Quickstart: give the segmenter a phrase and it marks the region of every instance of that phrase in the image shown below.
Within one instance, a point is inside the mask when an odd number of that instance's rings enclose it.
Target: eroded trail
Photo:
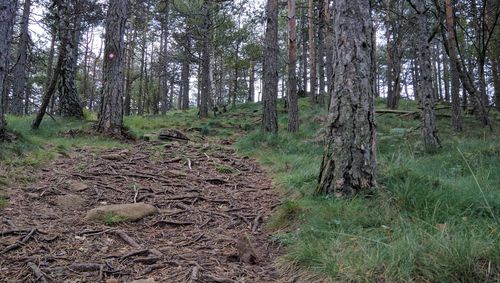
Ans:
[[[127,149],[110,150],[80,149],[65,157],[61,157],[34,174],[37,181],[25,187],[12,187],[8,189],[9,204],[0,214],[0,282],[128,282],[139,279],[153,279],[158,282],[285,282],[271,266],[279,251],[262,228],[262,224],[269,216],[273,207],[278,203],[278,196],[271,190],[271,182],[253,160],[239,157],[230,149],[219,145],[142,143]],[[84,219],[90,209],[106,205],[141,203],[153,205],[158,209],[157,213],[135,222],[113,223],[124,219],[112,214],[104,216],[104,223],[94,223]],[[253,257],[251,249],[247,250],[245,237],[249,239],[258,258]]]

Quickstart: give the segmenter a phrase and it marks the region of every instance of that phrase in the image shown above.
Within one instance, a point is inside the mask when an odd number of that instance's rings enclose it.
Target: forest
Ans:
[[[132,283],[183,282],[194,283],[297,282],[500,282],[500,1],[491,0],[0,0],[0,282],[79,282]]]

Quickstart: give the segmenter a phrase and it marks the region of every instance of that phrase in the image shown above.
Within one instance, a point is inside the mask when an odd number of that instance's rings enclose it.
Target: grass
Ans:
[[[223,140],[237,140],[235,146],[240,154],[254,157],[264,164],[274,179],[275,186],[283,193],[283,203],[267,224],[273,232],[274,239],[286,247],[286,252],[278,261],[283,269],[298,270],[332,281],[343,282],[369,282],[378,281],[401,282],[494,282],[500,280],[500,239],[499,235],[500,193],[500,132],[485,130],[471,117],[464,117],[464,132],[453,133],[449,118],[438,118],[442,148],[433,153],[427,152],[422,144],[418,127],[421,121],[408,118],[400,118],[392,114],[377,115],[377,148],[379,190],[372,198],[359,197],[349,200],[313,196],[323,151],[322,130],[326,112],[318,109],[312,110],[305,98],[301,102],[301,131],[292,134],[285,132],[287,117],[281,105],[279,111],[280,134],[270,135],[259,130],[260,104],[244,104],[217,117],[199,121],[196,110],[172,112],[165,116],[127,117],[125,123],[137,137],[147,137],[164,127],[181,129],[200,143]],[[125,146],[116,142],[91,136],[61,137],[57,133],[71,129],[85,129],[88,124],[76,121],[61,123],[46,120],[38,132],[29,131],[29,119],[8,117],[9,127],[20,135],[20,140],[0,148],[0,160],[11,167],[40,164],[58,154],[70,154],[72,148],[84,146]],[[402,100],[400,110],[416,110],[414,102]],[[217,168],[222,173],[233,173],[225,168]],[[217,145],[211,144],[206,149],[215,150]],[[377,100],[377,107],[383,107],[383,101]]]

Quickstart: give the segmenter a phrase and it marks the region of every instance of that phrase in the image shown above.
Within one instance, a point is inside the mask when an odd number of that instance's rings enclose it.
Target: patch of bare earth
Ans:
[[[38,181],[26,187],[9,187],[9,204],[0,214],[0,282],[129,282],[139,279],[152,279],[148,282],[286,282],[273,267],[273,261],[280,252],[263,228],[263,224],[279,201],[271,186],[271,182],[255,162],[238,156],[231,149],[219,147],[215,150],[206,145],[187,143],[155,144],[143,143],[126,150],[120,149],[101,151],[94,149],[80,149],[66,157],[59,158],[44,168],[30,174],[36,175]],[[107,224],[87,221],[84,217],[89,210],[106,205],[143,203],[155,206],[158,212],[135,222],[112,223],[123,219],[111,215],[106,219]]]

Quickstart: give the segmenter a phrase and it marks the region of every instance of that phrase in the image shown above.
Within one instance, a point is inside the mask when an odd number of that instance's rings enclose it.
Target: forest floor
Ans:
[[[279,253],[278,245],[272,242],[262,226],[278,203],[278,197],[263,169],[253,160],[237,156],[226,141],[221,144],[143,142],[124,148],[99,149],[84,147],[60,156],[49,164],[29,173],[36,181],[25,185],[9,187],[7,191],[8,206],[0,216],[0,282],[129,282],[135,279],[155,278],[158,282],[283,282],[273,267],[273,261]],[[109,204],[138,203],[143,202],[159,208],[159,213],[136,222],[122,223],[120,218],[112,215],[106,216],[105,223],[90,223],[84,219],[86,211],[97,206]]]
[[[31,117],[7,117],[9,129],[18,139],[0,145],[0,222],[0,282],[36,281],[38,272],[46,273],[48,282],[94,282],[118,277],[120,283],[137,278],[155,278],[157,282],[195,282],[196,275],[201,282],[500,282],[500,124],[500,112],[490,112],[495,127],[491,130],[482,127],[472,115],[464,113],[464,132],[452,131],[449,104],[438,103],[438,129],[443,147],[435,151],[427,151],[422,144],[418,108],[414,101],[402,100],[397,111],[386,111],[384,99],[377,99],[377,177],[380,186],[373,196],[341,200],[314,194],[324,147],[326,111],[310,105],[306,97],[300,103],[300,132],[286,133],[287,112],[280,100],[278,112],[280,132],[274,136],[263,132],[259,128],[262,105],[258,103],[243,104],[215,117],[199,120],[195,109],[188,111],[172,111],[164,115],[127,116],[124,122],[138,142],[123,142],[89,134],[90,125],[97,118],[90,112],[84,121],[45,120],[38,131],[30,131]],[[135,202],[153,204],[160,212],[136,222],[123,222],[115,215],[107,215],[101,224],[90,223],[83,218],[89,209],[110,204]],[[156,141],[157,133],[164,128],[177,129],[188,135],[192,142],[186,143]],[[247,242],[255,247],[256,261],[246,252]],[[65,195],[74,203],[68,210]]]

